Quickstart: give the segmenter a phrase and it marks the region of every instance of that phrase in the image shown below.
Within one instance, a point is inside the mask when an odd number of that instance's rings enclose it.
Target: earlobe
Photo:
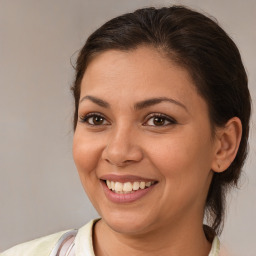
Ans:
[[[216,144],[216,148],[214,158],[214,160],[212,164],[212,170],[215,172],[222,172],[226,170],[228,168],[235,158],[240,144],[242,133],[242,125],[240,119],[237,117],[233,117],[228,121],[224,127],[217,128],[216,140],[217,140]]]

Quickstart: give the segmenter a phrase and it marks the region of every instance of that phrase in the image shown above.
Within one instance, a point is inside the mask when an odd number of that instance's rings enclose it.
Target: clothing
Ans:
[[[52,235],[41,238],[25,243],[15,246],[8,250],[0,254],[0,256],[49,256],[55,245],[58,241],[67,231],[63,231]],[[92,235],[94,223],[99,219],[96,219],[91,221],[81,228],[79,229],[75,239],[75,248],[76,256],[95,256],[93,249]],[[216,235],[212,243],[212,247],[210,252],[208,256],[228,256],[223,251],[220,245],[220,241]]]

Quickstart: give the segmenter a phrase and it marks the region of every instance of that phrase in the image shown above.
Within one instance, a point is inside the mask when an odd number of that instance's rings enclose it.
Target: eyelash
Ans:
[[[146,123],[150,120],[157,117],[158,118],[162,118],[164,121],[164,123],[168,122],[168,124],[164,124],[159,126],[155,125],[149,125],[147,126],[158,127],[163,127],[171,125],[177,124],[177,121],[174,119],[166,115],[159,113],[151,113],[151,114],[147,116],[147,121],[142,124],[144,126],[148,125]],[[91,118],[99,117],[103,119],[104,120],[103,122],[107,121],[108,122],[104,116],[105,115],[103,115],[99,113],[90,113],[88,114],[80,117],[80,122],[85,123],[88,125],[96,127],[96,126],[109,125],[107,124],[100,124],[98,125],[89,123],[89,121],[87,121]]]
[[[164,119],[165,123],[167,120],[168,124],[161,125],[161,126],[154,125],[150,125],[148,126],[159,127],[163,127],[171,125],[177,124],[177,121],[175,119],[163,114],[159,113],[154,113],[150,114],[148,117],[147,115],[147,120],[144,124],[143,122],[143,126],[145,126],[145,123],[149,122],[149,120],[158,117],[156,118],[160,118]]]
[[[103,121],[107,121],[106,119],[102,114],[98,113],[90,113],[88,114],[84,115],[86,116],[81,116],[80,118],[80,122],[85,123],[88,125],[93,126],[99,126],[101,125],[97,125],[89,123],[88,121],[90,118],[99,117],[103,119],[105,120]],[[105,124],[100,124],[103,125],[107,125]]]

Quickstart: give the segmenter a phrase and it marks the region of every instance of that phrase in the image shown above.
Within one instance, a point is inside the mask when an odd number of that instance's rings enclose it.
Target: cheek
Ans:
[[[156,146],[149,148],[152,162],[156,166],[158,170],[162,175],[163,179],[165,179],[166,183],[170,183],[178,189],[180,187],[184,187],[184,184],[188,186],[192,189],[196,186],[203,185],[208,176],[210,170],[211,162],[211,150],[209,137],[205,135],[205,136],[189,133],[182,136],[173,136],[168,139],[164,139],[155,143]]]
[[[73,155],[74,161],[78,171],[79,177],[80,175],[80,180],[85,191],[90,200],[94,205],[97,210],[98,208],[94,198],[98,197],[99,189],[98,191],[97,186],[99,186],[99,182],[97,176],[96,170],[100,160],[101,160],[101,152],[102,144],[99,142],[102,140],[97,139],[90,135],[84,133],[84,132],[77,128],[77,129],[74,135],[73,142]]]
[[[210,173],[210,162],[209,152],[210,148],[208,143],[201,140],[196,136],[186,136],[180,137],[176,137],[168,140],[163,140],[158,142],[157,147],[151,147],[150,151],[151,161],[158,171],[161,176],[161,183],[163,187],[162,199],[160,199],[166,212],[175,212],[180,215],[183,212],[189,212],[189,209],[198,209],[202,210],[207,193],[211,178]]]
[[[73,142],[73,157],[79,174],[82,182],[84,181],[87,176],[96,174],[92,171],[95,170],[100,159],[101,145],[99,145],[99,140],[94,140],[96,139],[91,136],[87,136],[80,132],[78,128],[77,129],[74,135]]]

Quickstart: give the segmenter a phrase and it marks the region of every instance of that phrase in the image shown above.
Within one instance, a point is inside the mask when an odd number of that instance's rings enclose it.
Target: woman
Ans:
[[[92,34],[80,52],[76,67],[76,78],[72,89],[75,101],[73,155],[83,187],[101,218],[90,222],[78,231],[63,232],[17,246],[3,253],[2,256],[11,255],[97,255],[182,255],[211,256],[224,255],[217,236],[222,231],[227,189],[237,184],[247,152],[250,112],[250,96],[247,85],[247,78],[238,49],[230,38],[215,22],[201,14],[181,6],[174,6],[169,8],[146,8],[112,19]],[[205,217],[209,226],[202,224]]]

